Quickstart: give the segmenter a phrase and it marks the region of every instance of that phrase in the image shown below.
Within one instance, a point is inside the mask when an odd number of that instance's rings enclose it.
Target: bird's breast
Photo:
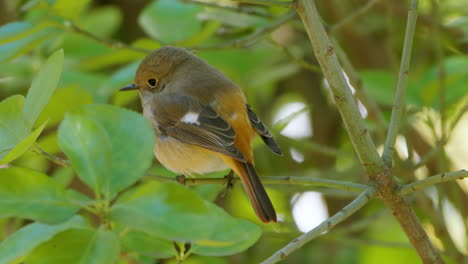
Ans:
[[[186,175],[197,174],[202,174],[229,169],[220,156],[221,154],[193,145],[187,144],[169,136],[163,135],[165,136],[157,136],[154,152],[156,157],[163,166],[174,172]]]

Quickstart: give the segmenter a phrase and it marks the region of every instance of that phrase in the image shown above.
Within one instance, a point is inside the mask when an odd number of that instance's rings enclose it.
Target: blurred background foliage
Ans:
[[[87,104],[104,103],[141,111],[138,94],[129,92],[119,93],[118,89],[132,82],[138,63],[149,51],[168,44],[188,48],[222,71],[243,88],[251,105],[270,127],[286,154],[282,157],[275,156],[259,141],[255,141],[255,160],[260,175],[317,177],[365,184],[367,179],[360,167],[341,120],[313,54],[308,38],[299,19],[290,10],[279,7],[267,7],[221,0],[74,0],[0,0],[0,101],[14,94],[26,94],[32,80],[51,53],[62,48],[65,55],[63,70],[58,87],[35,123],[34,129],[46,124],[36,143],[44,150],[59,157],[64,157],[57,140],[58,128],[66,113]],[[464,0],[421,0],[412,59],[403,129],[397,140],[396,174],[400,183],[407,183],[439,173],[468,168],[468,114],[468,3]],[[408,1],[334,0],[316,2],[334,40],[338,54],[376,145],[381,149],[390,116],[406,21]],[[266,185],[279,215],[280,223],[264,225],[257,220],[241,187],[237,184],[232,191],[217,185],[196,186],[195,191],[204,199],[214,201],[234,216],[251,220],[262,227],[263,234],[258,242],[247,250],[229,257],[213,257],[191,256],[183,263],[258,263],[300,234],[309,230],[348,203],[357,194],[341,190],[288,184],[280,185]],[[335,229],[316,239],[286,259],[284,263],[417,263],[419,259],[399,226],[380,202],[374,201]],[[442,252],[447,263],[467,263],[468,181],[464,180],[434,186],[409,198],[430,237]],[[9,165],[29,168],[48,174],[63,186],[88,195],[93,193],[75,175],[72,169],[50,162],[46,157],[30,150]],[[145,244],[147,252],[152,252],[152,246],[166,249],[149,256],[160,259],[158,263],[175,263],[172,246],[154,240]],[[156,263],[147,256],[143,257],[133,254],[132,243],[128,241],[119,263],[146,263]],[[4,218],[0,224],[2,238],[6,237],[28,222],[17,218]],[[47,242],[34,250],[28,259],[32,264],[42,254],[58,254],[62,250],[50,246]],[[154,161],[150,173],[167,176],[175,176]],[[72,230],[55,234],[54,239],[75,237]],[[80,234],[82,242],[91,239],[91,234]],[[70,252],[67,259],[74,260],[80,245],[75,252]],[[101,239],[113,239],[103,232]],[[128,240],[142,235],[135,232]],[[222,172],[212,177],[223,177]]]

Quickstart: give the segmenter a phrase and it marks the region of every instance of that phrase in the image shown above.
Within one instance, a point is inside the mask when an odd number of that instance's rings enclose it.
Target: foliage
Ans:
[[[0,28],[0,224],[4,231],[0,245],[0,263],[154,263],[155,259],[201,263],[259,263],[299,234],[300,219],[292,214],[304,190],[321,192],[322,202],[332,215],[357,195],[350,191],[365,187],[366,181],[329,92],[328,83],[324,82],[303,27],[287,8],[225,1],[197,0],[157,0],[128,7],[99,0],[38,0],[24,1],[0,1],[0,17],[16,17],[16,21],[7,21]],[[298,176],[284,180],[268,178],[263,182],[282,185],[268,189],[281,219],[278,224],[261,225],[255,217],[245,195],[238,186],[228,191],[221,185],[186,186],[179,184],[172,174],[153,159],[154,140],[151,125],[142,117],[137,93],[118,93],[118,88],[131,83],[140,60],[150,51],[166,44],[182,46],[192,50],[222,71],[243,88],[250,103],[272,130],[287,156],[275,158],[259,141],[254,142],[256,165],[261,175]],[[468,126],[467,109],[468,58],[466,54],[466,8],[461,1],[427,1],[421,2],[401,131],[398,135],[393,170],[398,182],[405,184],[444,172],[466,168],[468,157],[465,135]],[[354,95],[377,148],[381,148],[390,117],[397,77],[396,71],[403,41],[407,5],[371,0],[371,8],[353,18],[353,11],[364,2],[356,0],[344,3],[320,1],[320,12],[338,46],[343,46],[345,56],[336,53],[355,91]],[[381,203],[372,202],[342,227],[327,232],[284,261],[290,263],[392,263],[399,259],[418,259],[406,238]],[[426,230],[448,263],[458,263],[468,253],[467,236],[466,182],[461,181],[430,188],[414,196],[412,202]],[[291,137],[285,132],[290,124],[294,131],[303,129],[302,137]],[[203,179],[209,182],[224,183],[221,179]],[[300,109],[288,111],[292,104],[300,105]],[[222,178],[225,172],[206,176]],[[262,1],[272,4],[284,1]],[[149,177],[148,173],[165,176]],[[346,180],[337,182],[319,180]]]

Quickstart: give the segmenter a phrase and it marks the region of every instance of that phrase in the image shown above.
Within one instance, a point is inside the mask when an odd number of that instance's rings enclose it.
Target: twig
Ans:
[[[441,138],[446,138],[446,117],[445,113],[446,107],[446,72],[444,62],[445,57],[444,50],[442,46],[442,41],[439,26],[441,22],[439,8],[438,4],[435,0],[431,0],[432,12],[432,33],[433,41],[435,48],[435,52],[437,64],[438,80],[438,87],[439,109],[441,125]],[[439,154],[444,155],[443,150]]]
[[[340,227],[334,229],[333,234],[334,235],[344,235],[349,234],[360,231],[366,229],[372,224],[376,222],[377,220],[385,215],[388,215],[388,209],[384,208],[371,215],[363,218],[348,225]]]
[[[288,57],[298,65],[305,69],[310,71],[312,72],[316,72],[320,73],[322,72],[320,68],[318,66],[308,62],[303,59],[299,58],[296,57],[290,50],[290,49],[282,45],[274,40],[270,38],[270,42],[281,49],[285,54]]]
[[[394,151],[394,145],[399,129],[403,112],[405,108],[405,92],[408,80],[408,76],[412,49],[417,17],[418,0],[411,0],[410,9],[408,13],[408,17],[404,43],[397,85],[396,92],[391,119],[384,148],[382,158],[387,167],[391,167],[392,159]]]
[[[111,48],[120,49],[125,49],[130,50],[141,53],[148,54],[152,52],[152,50],[141,48],[136,47],[119,42],[111,41],[97,36],[88,31],[85,30],[79,27],[74,23],[70,21],[66,21],[64,24],[66,29],[68,29],[75,33],[79,34],[94,40],[102,44]]]
[[[278,7],[291,8],[293,4],[293,2],[272,0],[230,0],[233,2],[245,3],[252,4],[260,5],[265,6]]]
[[[335,188],[349,191],[354,192],[360,192],[368,187],[367,185],[360,184],[349,182],[317,178],[310,177],[292,176],[267,176],[262,178],[263,184],[268,185],[285,185],[289,184],[294,185],[306,185],[318,187],[322,187]],[[183,177],[183,179],[156,175],[146,174],[150,179],[155,180],[161,182],[178,182],[185,185],[190,186],[202,185],[207,184],[219,184],[224,185],[228,183],[228,179],[224,178],[193,178]],[[234,184],[239,182],[241,180],[237,177],[234,177],[230,182]]]
[[[268,33],[272,32],[280,26],[286,23],[296,17],[296,12],[292,11],[287,13],[286,15],[280,17],[271,23],[263,27],[258,29],[251,34],[242,38],[236,39],[229,42],[225,42],[218,44],[204,46],[200,46],[188,47],[191,49],[196,51],[199,50],[215,50],[236,48],[247,47],[252,45],[257,42],[259,38]]]
[[[423,156],[421,157],[420,161],[413,166],[410,168],[414,170],[424,165],[430,160],[432,159],[434,155],[438,153],[440,149],[444,147],[447,142],[447,139],[442,139],[441,141],[437,142],[436,146],[435,146],[428,152]]]
[[[337,213],[313,229],[306,233],[295,239],[283,248],[278,251],[266,260],[261,263],[266,264],[276,263],[282,260],[287,256],[293,252],[298,249],[311,240],[319,236],[324,232],[329,230],[339,223],[343,221],[353,214],[358,210],[368,203],[376,194],[376,186],[369,186],[366,190],[361,193],[358,197],[349,204],[342,209]]]
[[[42,155],[51,161],[57,164],[62,166],[67,167],[71,166],[71,164],[69,160],[63,159],[53,155],[47,152],[41,148],[36,144],[33,150],[38,154]]]
[[[327,156],[336,157],[334,156],[346,157],[351,159],[355,159],[357,157],[352,153],[348,152],[338,149],[322,144],[309,140],[299,140],[280,135],[279,137],[281,141],[285,141],[288,145],[289,146],[296,148],[300,150],[305,150],[317,152],[323,154]]]
[[[182,2],[192,3],[209,7],[216,8],[224,9],[236,12],[252,15],[264,17],[269,18],[274,18],[275,16],[270,14],[269,12],[262,12],[256,8],[252,8],[247,6],[239,6],[236,4],[232,2],[232,5],[231,3],[223,2],[216,2],[201,0],[182,0]]]
[[[329,28],[329,32],[332,34],[336,31],[340,29],[344,26],[352,21],[366,12],[380,0],[369,0],[365,5],[356,10],[352,13],[338,22],[334,24]]]
[[[398,186],[392,176],[392,172],[391,167],[385,166],[382,160],[377,153],[375,146],[371,139],[368,131],[365,127],[356,103],[347,85],[333,48],[329,40],[315,5],[314,1],[304,0],[296,0],[296,8],[302,20],[326,79],[330,85],[337,106],[343,119],[346,128],[358,156],[372,183],[378,185],[379,194],[388,208],[389,208],[404,230],[410,241],[417,251],[424,263],[444,263],[439,253],[429,239],[417,217],[403,196],[396,192]],[[410,17],[409,22],[413,20],[415,9],[417,6],[417,1],[413,0],[410,12]],[[395,139],[391,140],[393,146]]]
[[[460,171],[451,172],[438,174],[427,178],[422,180],[417,181],[409,184],[407,184],[401,187],[400,192],[401,195],[407,195],[417,191],[436,184],[454,180],[461,180],[467,177],[468,177],[468,171],[464,170],[460,170]]]

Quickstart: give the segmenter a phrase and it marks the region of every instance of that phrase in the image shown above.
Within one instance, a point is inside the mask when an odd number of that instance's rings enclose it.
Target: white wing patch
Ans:
[[[186,123],[200,125],[200,122],[198,121],[199,113],[189,111],[182,117],[180,121]]]

